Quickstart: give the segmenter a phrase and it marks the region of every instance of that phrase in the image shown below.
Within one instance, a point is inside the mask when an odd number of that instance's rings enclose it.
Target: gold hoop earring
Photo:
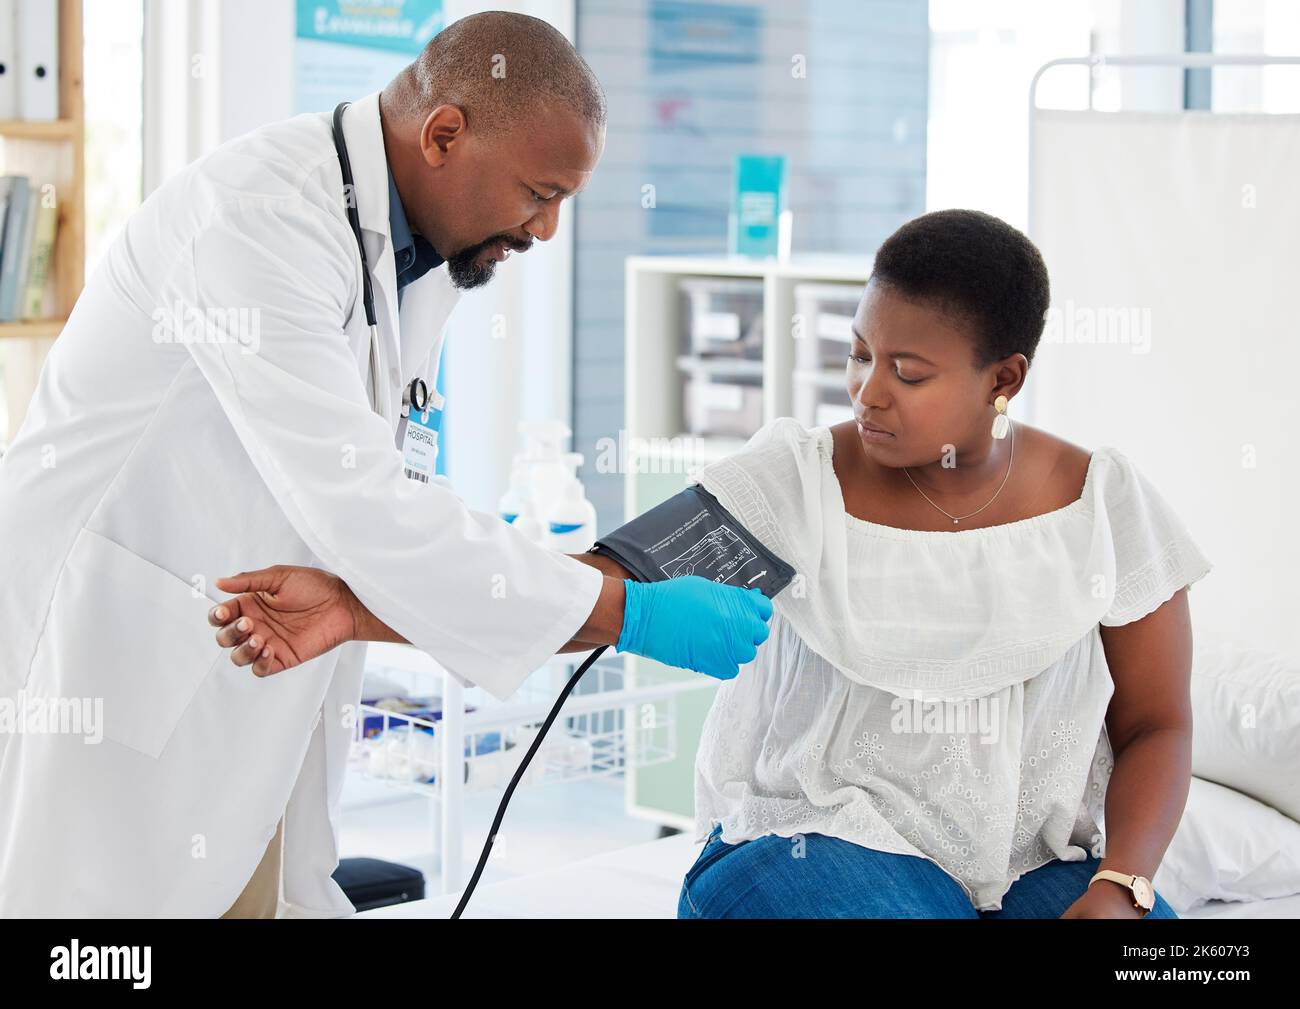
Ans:
[[[992,426],[992,437],[996,439],[1002,439],[1007,436],[1010,426],[1010,422],[1006,412],[1008,401],[1005,395],[999,395],[993,402],[997,413]]]

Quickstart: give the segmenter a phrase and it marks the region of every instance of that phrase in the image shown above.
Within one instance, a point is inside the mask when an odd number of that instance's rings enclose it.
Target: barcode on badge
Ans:
[[[404,471],[406,476],[424,483],[429,483],[429,477],[425,474],[420,473],[408,467],[404,467]]]

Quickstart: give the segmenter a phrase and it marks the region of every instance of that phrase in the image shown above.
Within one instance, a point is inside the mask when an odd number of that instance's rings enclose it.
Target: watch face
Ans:
[[[1150,910],[1154,904],[1154,890],[1149,880],[1144,877],[1139,876],[1134,879],[1132,886],[1136,902],[1145,909]]]

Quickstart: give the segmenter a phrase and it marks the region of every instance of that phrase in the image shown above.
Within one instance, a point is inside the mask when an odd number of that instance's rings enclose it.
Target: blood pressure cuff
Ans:
[[[763,545],[712,494],[699,485],[693,485],[598,540],[591,550],[611,557],[643,583],[693,575],[744,588],[758,587],[769,599],[775,597],[794,578],[795,570]]]

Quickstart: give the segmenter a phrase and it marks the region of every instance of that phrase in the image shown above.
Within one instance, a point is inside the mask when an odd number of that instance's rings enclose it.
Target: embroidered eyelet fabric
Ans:
[[[1104,446],[1093,452],[1080,498],[1061,509],[1008,524],[953,532],[915,531],[879,525],[847,514],[832,462],[832,432],[782,417],[764,426],[739,453],[705,467],[695,478],[797,572],[795,581],[775,599],[769,638],[739,676],[720,685],[705,724],[697,758],[695,785],[697,840],[719,823],[728,844],[761,836],[823,833],[879,850],[928,858],[960,884],[978,910],[993,910],[1018,877],[1054,859],[1073,861],[1104,855],[1104,798],[1113,760],[1103,721],[1113,688],[1099,629],[1138,620],[1212,569],[1168,503],[1119,450]]]

